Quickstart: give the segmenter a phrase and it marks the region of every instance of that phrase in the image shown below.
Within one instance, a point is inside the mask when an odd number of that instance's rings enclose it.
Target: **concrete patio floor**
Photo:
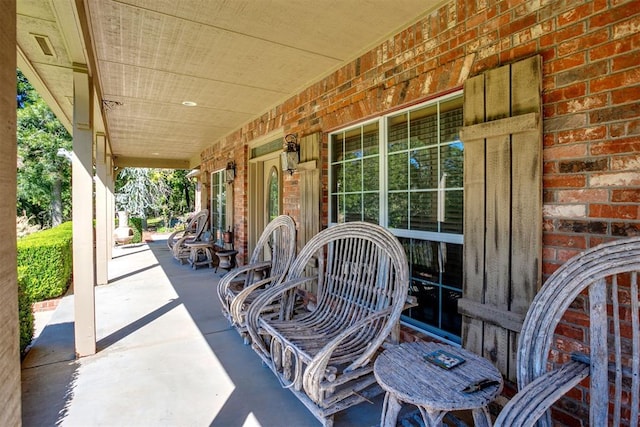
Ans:
[[[188,265],[181,265],[171,257],[164,240],[157,240],[144,244],[116,248],[109,266],[109,284],[96,288],[97,355],[78,359],[74,357],[73,332],[73,295],[64,297],[22,363],[23,426],[317,426],[321,425],[292,393],[282,388],[270,370],[262,365],[258,357],[221,315],[214,289],[223,272],[216,273],[208,268],[191,269]],[[335,427],[379,425],[382,396],[372,404],[364,403],[337,415],[335,419]]]

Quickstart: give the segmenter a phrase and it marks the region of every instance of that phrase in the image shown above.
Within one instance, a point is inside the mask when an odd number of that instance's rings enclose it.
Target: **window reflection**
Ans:
[[[269,222],[276,218],[279,214],[280,209],[279,204],[280,199],[279,190],[279,176],[277,168],[273,167],[271,170],[268,185],[268,210]]]
[[[403,238],[401,240],[410,264],[410,294],[416,297],[418,306],[405,311],[404,320],[427,329],[443,330],[453,334],[452,339],[461,335],[461,318],[457,311],[457,301],[462,295],[462,245],[442,242]]]
[[[225,170],[211,173],[211,189],[210,212],[210,221],[212,233],[217,244],[222,245],[223,243],[223,232],[227,231],[226,216],[226,207],[227,203],[226,196],[226,187],[227,187],[224,177]]]

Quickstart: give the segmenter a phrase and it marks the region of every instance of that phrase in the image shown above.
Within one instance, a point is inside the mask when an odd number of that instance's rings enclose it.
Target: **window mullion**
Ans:
[[[387,118],[379,118],[379,151],[379,161],[379,203],[380,207],[379,218],[379,224],[384,227],[388,227],[388,167],[387,163],[388,159],[388,145],[386,129],[387,129]]]

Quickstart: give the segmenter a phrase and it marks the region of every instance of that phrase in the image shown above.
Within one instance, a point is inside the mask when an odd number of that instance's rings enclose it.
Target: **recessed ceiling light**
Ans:
[[[192,101],[184,101],[183,100],[182,105],[190,107],[197,106],[197,103]]]
[[[160,154],[157,152],[152,152],[151,154],[155,156],[158,156]]]

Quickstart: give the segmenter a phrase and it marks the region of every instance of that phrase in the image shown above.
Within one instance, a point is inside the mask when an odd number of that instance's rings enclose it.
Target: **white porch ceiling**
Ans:
[[[232,131],[284,101],[433,10],[443,0],[75,0],[17,0],[18,50],[19,66],[52,107],[60,119],[70,128],[73,112],[72,63],[87,63],[99,86],[99,93],[106,107],[103,115],[113,154],[118,159],[136,159],[133,163],[198,165],[200,151]],[[33,35],[45,36],[53,49],[54,56],[46,56]],[[182,101],[195,101],[197,107],[184,107]]]

